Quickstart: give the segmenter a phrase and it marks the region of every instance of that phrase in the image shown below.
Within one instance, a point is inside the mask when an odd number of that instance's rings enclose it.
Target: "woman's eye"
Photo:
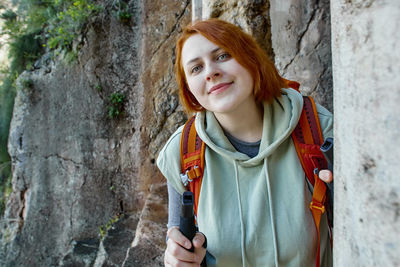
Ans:
[[[196,73],[200,71],[202,67],[203,66],[198,65],[196,66],[195,66],[191,69],[191,73]]]
[[[219,61],[224,60],[229,58],[231,56],[227,53],[224,53],[220,55],[217,57],[218,62]]]

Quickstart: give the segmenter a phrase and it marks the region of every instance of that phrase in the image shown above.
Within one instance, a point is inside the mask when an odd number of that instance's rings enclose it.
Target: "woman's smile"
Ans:
[[[221,83],[216,85],[212,87],[211,88],[208,92],[210,94],[219,94],[223,92],[232,84],[234,83],[232,82],[228,82],[230,83]]]

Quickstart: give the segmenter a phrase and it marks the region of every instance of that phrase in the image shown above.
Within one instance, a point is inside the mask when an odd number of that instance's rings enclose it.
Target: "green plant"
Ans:
[[[119,11],[118,14],[119,18],[121,22],[128,23],[132,16],[132,14],[126,11]]]
[[[11,179],[12,181],[11,168],[11,161],[7,161],[7,162],[0,163],[0,214],[3,214],[8,197],[10,194],[12,190]]]
[[[5,79],[0,87],[0,216],[3,214],[8,197],[12,189],[11,184],[12,171],[11,170],[11,160],[7,150],[7,144],[9,133],[10,122],[11,120],[14,103],[15,93],[15,79],[16,75],[9,74]]]
[[[123,115],[124,113],[124,109],[125,95],[124,95],[121,93],[115,92],[117,93],[112,93],[109,98],[110,104],[109,103],[108,116],[111,118],[117,118]]]
[[[4,34],[12,35],[13,33],[18,32],[20,27],[19,23],[17,23],[17,13],[16,13],[12,10],[6,10],[5,12],[0,15],[0,19],[2,19],[4,23],[2,31],[3,35]]]
[[[33,86],[33,81],[30,79],[22,79],[21,81],[21,85],[25,88],[32,88]]]
[[[72,41],[77,37],[85,23],[87,22],[88,18],[98,13],[101,9],[101,7],[92,3],[92,1],[86,0],[77,0],[73,1],[69,0],[54,0],[54,6],[58,11],[55,17],[51,18],[51,22],[47,28],[47,32],[49,37],[47,44],[51,50],[59,47],[62,49],[71,50]]]
[[[114,11],[113,12],[114,16],[118,18],[121,22],[125,23],[129,23],[130,20],[132,16],[131,12],[129,11],[129,7],[127,3],[121,0],[119,0],[115,2],[113,6]]]
[[[102,91],[102,86],[100,84],[96,84],[95,87],[96,90],[100,92]]]
[[[29,33],[23,34],[16,36],[10,44],[10,48],[9,53],[12,59],[11,62],[11,69],[20,73],[26,69],[30,68],[39,57],[42,53],[42,49],[40,41],[36,36],[39,32]]]
[[[73,50],[69,50],[71,51],[67,51],[65,55],[65,58],[66,62],[70,63],[75,61],[76,59],[77,61],[78,56],[78,52],[77,52]]]
[[[103,239],[104,238],[106,234],[112,226],[112,225],[118,221],[122,218],[123,218],[123,215],[116,215],[116,216],[110,219],[106,224],[99,227],[99,234],[101,239]]]

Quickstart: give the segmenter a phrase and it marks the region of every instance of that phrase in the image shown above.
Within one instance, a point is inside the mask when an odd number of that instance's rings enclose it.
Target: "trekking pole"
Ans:
[[[332,172],[333,172],[333,151],[333,147],[334,141],[333,143],[333,138],[330,137],[325,140],[325,142],[321,145],[320,149],[324,155],[326,160],[327,160],[328,165],[328,169]]]
[[[182,203],[180,221],[180,230],[184,236],[190,240],[192,242],[193,239],[194,238],[197,231],[197,228],[195,224],[194,209],[193,210],[194,202],[194,196],[192,192],[191,191],[187,191],[183,193],[182,199]],[[206,261],[205,257],[201,263],[201,267],[207,267]],[[192,243],[192,247],[188,251],[194,252],[194,248],[193,243]]]
[[[328,137],[325,141],[321,146],[320,149],[324,156],[327,161],[327,166],[329,170],[333,173],[333,166],[334,160],[333,151],[334,143],[333,138]],[[328,198],[328,206],[329,206],[327,214],[328,216],[328,221],[330,226],[333,226],[333,212],[334,198],[333,181],[330,183],[326,184],[329,189]]]
[[[180,221],[180,230],[184,236],[190,240],[192,242],[193,239],[196,233],[196,228],[194,214],[193,206],[194,204],[194,197],[192,192],[188,191],[187,191],[183,193],[182,200],[181,212]],[[192,247],[188,250],[194,253],[194,248],[192,243]]]

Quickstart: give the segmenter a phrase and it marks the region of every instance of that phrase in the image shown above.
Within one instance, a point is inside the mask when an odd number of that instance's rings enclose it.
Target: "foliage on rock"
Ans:
[[[129,10],[129,5],[125,2],[122,0],[118,0],[120,1],[116,1],[113,5],[113,13],[115,17],[119,19],[122,23],[129,23],[130,20],[132,16],[132,14]]]
[[[16,80],[21,73],[25,70],[33,70],[35,67],[35,63],[44,53],[48,52],[53,53],[55,50],[57,54],[63,51],[67,52],[66,60],[70,60],[76,58],[77,53],[72,49],[72,42],[77,38],[84,28],[89,18],[95,15],[101,10],[100,6],[89,0],[57,0],[51,1],[20,0],[12,2],[15,4],[8,8],[0,7],[0,19],[2,23],[0,34],[8,45],[10,62],[9,66],[2,66],[3,78],[0,85],[0,215],[4,210],[4,204],[6,200],[10,186],[11,171],[10,160],[7,150],[7,145],[8,135],[16,91]],[[23,87],[32,88],[32,81],[23,81]],[[6,43],[0,43],[1,47]]]
[[[109,118],[116,118],[120,117],[124,115],[124,109],[125,95],[121,93],[115,92],[116,93],[112,93],[109,98],[110,103],[109,105],[108,114]]]
[[[115,223],[121,219],[124,215],[117,216],[119,215],[117,215],[109,220],[106,224],[99,227],[99,234],[101,239],[103,239],[108,231],[112,226]]]
[[[56,0],[53,7],[56,14],[49,18],[49,25],[46,30],[46,37],[48,37],[47,44],[50,49],[60,48],[70,50],[74,39],[79,35],[84,25],[90,16],[94,15],[101,10],[101,7],[88,0],[77,0],[73,1],[69,0]]]

